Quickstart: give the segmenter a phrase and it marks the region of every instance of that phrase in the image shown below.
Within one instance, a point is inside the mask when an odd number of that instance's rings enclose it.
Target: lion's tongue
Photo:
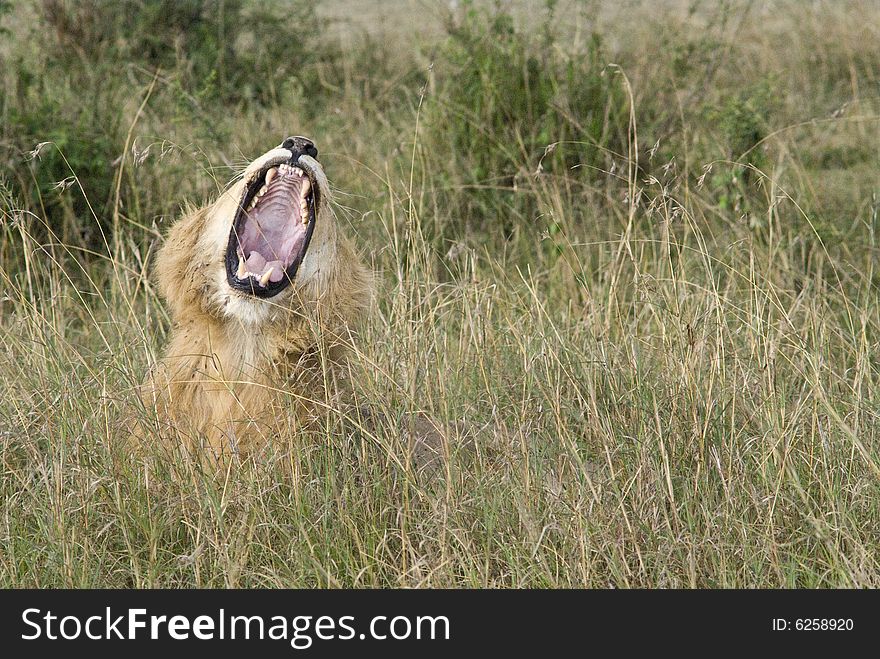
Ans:
[[[256,251],[252,251],[247,260],[245,266],[248,271],[261,276],[267,269],[272,268],[268,281],[275,282],[280,281],[284,275],[284,263],[280,260],[273,260],[267,262],[263,255]]]
[[[249,272],[260,274],[263,273],[266,263],[265,259],[258,251],[252,251],[249,256],[246,262],[246,267]]]

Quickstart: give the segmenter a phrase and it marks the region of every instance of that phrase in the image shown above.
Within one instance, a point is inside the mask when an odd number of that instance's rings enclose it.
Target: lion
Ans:
[[[283,431],[300,431],[314,426],[325,414],[346,404],[347,355],[360,320],[366,316],[373,297],[373,275],[349,239],[339,230],[330,207],[331,192],[313,140],[291,136],[249,164],[240,178],[208,206],[188,210],[171,228],[155,260],[158,287],[174,321],[168,345],[141,387],[141,400],[156,410],[160,425],[140,434],[151,438],[184,437],[194,447],[215,458],[247,454],[272,443]]]

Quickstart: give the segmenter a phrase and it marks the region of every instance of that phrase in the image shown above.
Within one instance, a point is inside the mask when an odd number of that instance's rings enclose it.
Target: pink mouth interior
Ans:
[[[269,282],[279,282],[285,275],[285,271],[301,253],[306,239],[308,226],[302,222],[300,205],[305,176],[299,175],[292,169],[284,171],[279,170],[253,208],[245,210],[245,217],[237,229],[238,249],[238,258],[245,261],[245,268],[248,273],[245,277],[252,276],[258,280],[271,268]]]

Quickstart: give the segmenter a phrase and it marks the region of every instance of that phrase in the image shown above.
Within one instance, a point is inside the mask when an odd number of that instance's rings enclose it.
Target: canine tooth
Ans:
[[[274,167],[269,169],[266,173],[265,178],[265,185],[268,186],[269,184],[275,177],[278,173],[278,169]]]
[[[239,258],[238,267],[237,271],[236,276],[240,281],[246,278],[247,273],[244,260],[241,258]]]
[[[259,282],[262,287],[266,286],[273,271],[275,267],[271,267],[259,278]]]

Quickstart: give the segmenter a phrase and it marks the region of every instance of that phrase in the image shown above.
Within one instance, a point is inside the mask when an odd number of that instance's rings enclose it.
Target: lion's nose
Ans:
[[[299,156],[304,154],[316,159],[318,152],[313,141],[305,137],[299,136],[292,136],[287,138],[282,142],[281,147],[289,150],[293,152],[293,160],[297,160]]]

